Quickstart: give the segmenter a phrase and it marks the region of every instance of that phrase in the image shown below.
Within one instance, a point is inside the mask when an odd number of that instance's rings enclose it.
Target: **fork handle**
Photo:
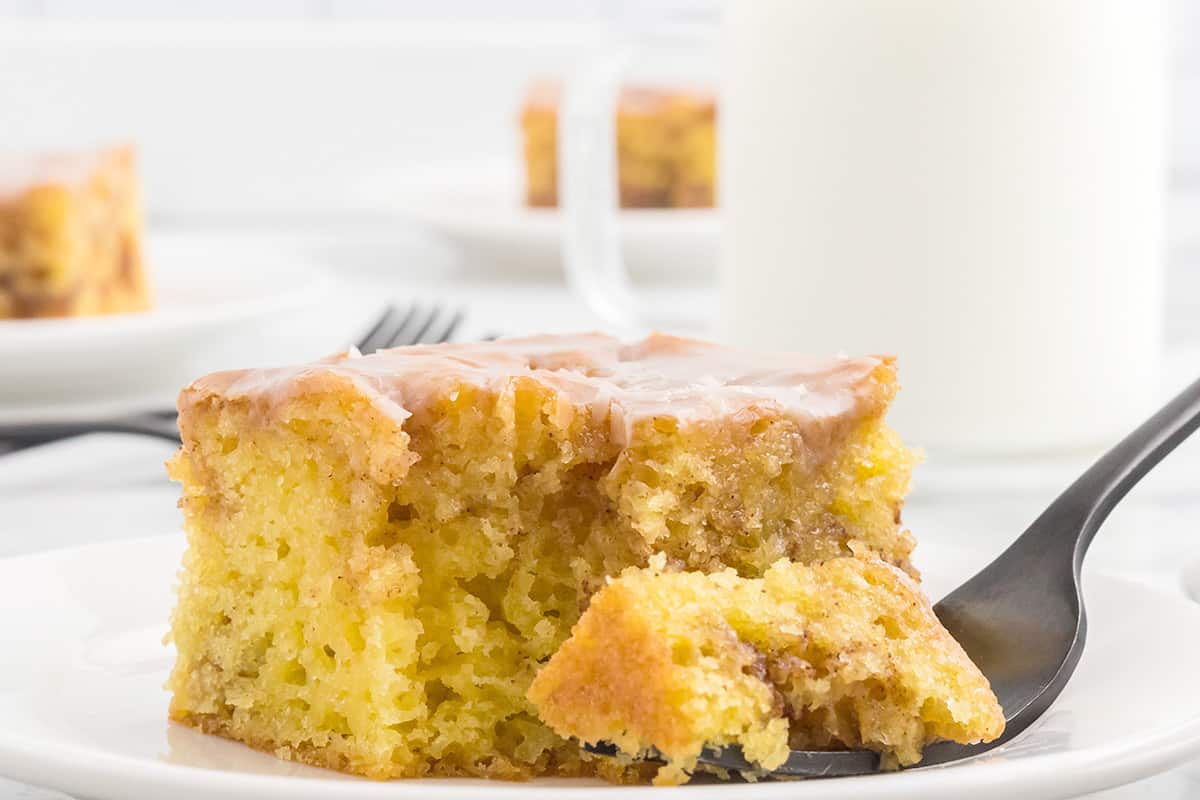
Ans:
[[[175,416],[165,417],[149,414],[145,414],[107,420],[97,420],[75,423],[43,423],[0,426],[0,439],[26,444],[31,443],[44,443],[94,433],[121,433],[150,436],[178,443],[180,438]]]
[[[1075,523],[1078,527],[1064,526],[1064,532],[1074,538],[1074,563],[1077,571],[1088,547],[1102,523],[1120,500],[1156,465],[1200,426],[1200,379],[1190,385],[1104,455],[1054,501],[1032,527],[1041,529],[1043,520],[1061,519]]]

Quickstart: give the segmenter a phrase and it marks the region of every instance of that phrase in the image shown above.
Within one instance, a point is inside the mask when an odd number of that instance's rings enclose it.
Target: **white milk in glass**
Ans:
[[[1129,0],[731,0],[725,21],[726,69],[721,96],[721,187],[725,221],[721,295],[723,336],[736,343],[772,349],[897,354],[903,388],[891,419],[911,443],[976,451],[1057,449],[1101,444],[1139,420],[1155,390],[1160,331],[1164,148],[1164,24],[1161,3]]]

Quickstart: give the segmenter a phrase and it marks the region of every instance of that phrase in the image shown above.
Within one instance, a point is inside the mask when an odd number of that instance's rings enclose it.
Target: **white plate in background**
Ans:
[[[148,312],[79,318],[0,320],[0,424],[93,418],[150,409],[172,408],[177,391],[197,376],[217,369],[285,362],[335,351],[348,331],[345,318],[331,301],[332,282],[326,271],[300,252],[235,235],[191,233],[151,235],[147,243],[147,256],[155,298],[155,308]]]
[[[451,162],[410,174],[398,185],[396,205],[398,213],[449,240],[467,263],[512,274],[561,275],[561,218],[558,209],[529,208],[523,200],[523,177],[516,172],[518,163],[482,161],[474,163]],[[715,276],[720,230],[719,212],[709,209],[630,209],[619,212],[624,256],[634,278],[669,278],[705,281]]]
[[[645,796],[661,789],[609,786],[596,781],[555,779],[522,784],[456,779],[374,782],[282,761],[237,744],[167,723],[164,683],[173,655],[161,642],[172,603],[171,589],[183,547],[182,537],[175,535],[117,542],[0,560],[0,639],[5,645],[0,674],[0,775],[97,800],[199,800],[208,798],[314,800],[547,797],[557,800]],[[1200,689],[1193,668],[1200,659],[1200,638],[1180,633],[1200,629],[1200,606],[1125,579],[1090,571],[1084,581],[1090,626],[1088,644],[1074,678],[1048,714],[1014,742],[969,762],[865,777],[780,783],[698,785],[669,790],[671,798],[788,798],[792,800],[866,800],[917,796],[929,800],[1007,800],[1014,797],[1067,798],[1121,784],[1163,771],[1200,753]],[[929,585],[944,589],[963,577],[934,550],[921,557]]]

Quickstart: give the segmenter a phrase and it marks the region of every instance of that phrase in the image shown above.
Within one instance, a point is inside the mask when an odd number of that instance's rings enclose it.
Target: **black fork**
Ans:
[[[1005,713],[1006,730],[995,742],[967,746],[946,741],[928,746],[917,768],[958,761],[997,748],[1027,730],[1064,690],[1083,652],[1088,627],[1081,588],[1081,566],[1090,543],[1113,508],[1163,458],[1200,427],[1200,379],[1187,388],[1103,456],[1059,496],[999,557],[933,607],[939,618],[989,680]],[[877,754],[867,751],[792,751],[788,759],[770,774],[781,777],[829,777],[876,772],[880,766]],[[736,771],[755,771],[737,747],[704,750],[699,762]],[[603,743],[587,748],[608,756],[617,752],[609,743]]]

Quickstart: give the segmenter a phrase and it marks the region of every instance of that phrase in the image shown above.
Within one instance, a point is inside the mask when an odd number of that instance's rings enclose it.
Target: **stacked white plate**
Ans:
[[[493,266],[497,272],[558,277],[562,274],[561,250],[562,218],[558,209],[530,208],[524,203],[521,177],[512,162],[483,161],[433,165],[427,172],[407,174],[396,201],[398,212],[453,244],[467,263]],[[715,274],[720,232],[719,212],[709,209],[626,209],[618,213],[625,260],[634,278],[710,281]]]
[[[217,369],[285,362],[335,350],[347,334],[345,318],[329,312],[332,282],[322,267],[304,255],[252,237],[174,234],[151,237],[147,247],[157,305],[150,312],[72,319],[0,320],[0,424],[87,419],[136,411],[171,408],[179,388],[200,374]]]

